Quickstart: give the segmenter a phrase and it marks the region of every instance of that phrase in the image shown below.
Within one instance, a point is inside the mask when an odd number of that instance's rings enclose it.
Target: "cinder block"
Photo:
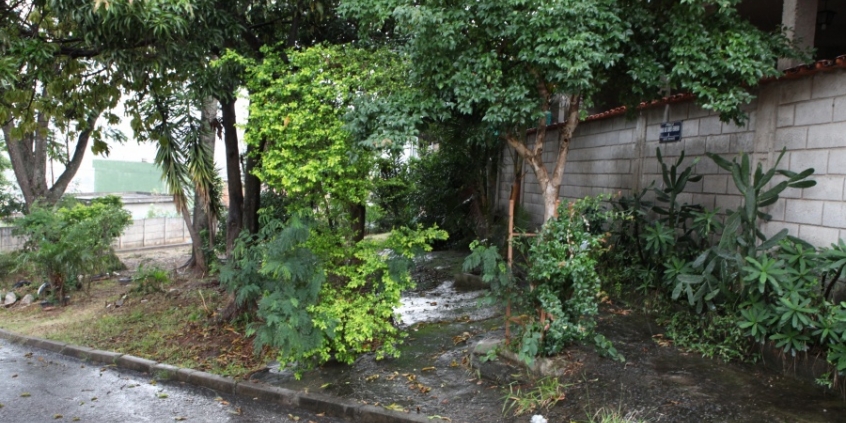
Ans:
[[[705,208],[709,210],[714,209],[715,205],[715,195],[709,194],[692,194],[692,200],[693,204],[698,204]]]
[[[757,121],[757,111],[755,108],[751,108],[753,109],[747,111],[748,118],[746,122],[746,127],[747,131],[752,131],[753,133],[756,129]]]
[[[808,137],[808,129],[805,127],[789,127],[787,128],[780,128],[776,130],[775,143],[774,147],[777,152],[786,147],[789,150],[805,149],[806,141]]]
[[[700,119],[691,119],[689,120],[684,120],[682,123],[682,139],[684,140],[690,137],[695,137],[699,135],[699,125]]]
[[[706,148],[708,152],[719,154],[726,153],[731,153],[731,139],[729,135],[715,135],[711,136],[708,136],[706,140]]]
[[[719,168],[715,162],[708,157],[703,157],[696,166],[695,173],[701,175],[705,175],[706,180],[709,177],[706,175],[713,175],[719,173]]]
[[[728,176],[726,175],[709,175],[704,177],[702,182],[703,184],[702,191],[703,193],[720,194],[724,194],[727,192]]]
[[[741,206],[741,198],[736,195],[717,195],[715,199],[715,206],[719,208],[724,212],[737,209]]]
[[[827,148],[846,147],[846,122],[840,122],[829,124],[817,125],[809,127],[807,146],[809,148]]]
[[[795,118],[794,125],[810,125],[824,123],[829,123],[832,121],[833,103],[833,99],[828,98],[799,103],[795,105]]]
[[[833,116],[832,120],[835,122],[846,121],[846,96],[842,96],[834,99]]]
[[[622,129],[617,132],[618,136],[615,143],[620,144],[632,143],[635,141],[634,136],[634,129]]]
[[[674,104],[669,104],[669,121],[677,121],[684,120],[688,118],[688,110],[690,106],[690,103],[678,103]]]
[[[789,153],[789,160],[782,159],[782,165],[787,164],[789,165],[789,170],[800,172],[808,168],[814,168],[816,174],[827,174],[828,154],[828,150],[805,150],[803,151],[794,151]]]
[[[778,111],[776,115],[776,126],[780,128],[787,126],[793,126],[793,115],[796,105],[792,104],[781,106],[778,107]]]
[[[660,129],[660,125],[655,124],[657,125],[648,125],[646,129],[646,140],[649,141],[658,141],[659,139]]]
[[[627,120],[625,116],[620,116],[611,119],[611,124],[612,130],[616,131],[625,129]]]
[[[780,198],[777,202],[770,206],[766,212],[772,216],[772,221],[784,221],[784,215],[785,211],[786,199]]]
[[[748,152],[752,152],[754,143],[754,132],[744,132],[733,135],[731,141],[732,145],[731,150],[734,153]]]
[[[835,149],[829,150],[829,155],[827,171],[828,174],[846,174],[846,148],[839,149]]]
[[[688,115],[688,119],[692,119],[704,117],[709,116],[714,114],[714,112],[710,110],[705,109],[695,103],[689,103]]]
[[[801,199],[802,197],[802,189],[788,187],[780,194],[780,198],[793,199]]]
[[[722,133],[722,123],[719,118],[719,116],[709,116],[700,119],[699,124],[699,135],[717,135]]]
[[[708,138],[696,136],[687,139],[683,139],[685,154],[689,156],[702,156],[706,151],[706,139]]]
[[[818,176],[814,178],[817,182],[817,185],[813,187],[803,189],[803,198],[807,199],[822,200],[841,201],[843,198],[844,176],[825,175],[827,176]]]
[[[803,78],[782,83],[781,88],[782,92],[780,104],[787,104],[810,99],[811,95],[811,78]]]
[[[799,225],[797,224],[782,222],[771,221],[761,224],[761,230],[767,237],[771,237],[779,232],[784,229],[788,229],[788,234],[794,236],[798,236],[799,232]]]
[[[839,71],[828,73],[819,73],[814,76],[813,81],[813,87],[812,94],[813,98],[820,98],[831,97],[841,95],[846,95],[846,72]]]
[[[836,243],[839,238],[839,230],[836,228],[831,228],[819,226],[800,225],[799,230],[799,237],[804,240],[818,247],[824,246],[828,246],[833,243]]]
[[[839,201],[828,201],[824,203],[823,220],[822,222],[823,226],[835,228],[846,229],[846,203]]]
[[[822,216],[823,202],[821,201],[798,199],[786,199],[785,218],[786,222],[805,224],[818,225],[822,224]]]
[[[652,107],[645,110],[646,117],[646,121],[648,125],[658,125],[664,121],[664,107]]]
[[[738,125],[733,122],[722,122],[722,128],[721,133],[725,134],[729,134],[748,131],[749,130],[747,126],[748,120],[742,125]]]

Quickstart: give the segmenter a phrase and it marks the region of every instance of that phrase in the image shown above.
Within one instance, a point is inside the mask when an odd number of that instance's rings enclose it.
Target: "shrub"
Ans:
[[[446,238],[446,232],[434,228],[413,230],[404,228],[394,230],[384,243],[364,240],[352,245],[346,244],[343,238],[322,229],[309,219],[294,217],[285,222],[274,220],[266,221],[256,237],[244,235],[238,241],[231,261],[221,270],[220,281],[225,288],[234,294],[237,302],[255,310],[255,320],[249,326],[248,333],[254,335],[257,349],[267,346],[276,349],[279,362],[287,364],[298,363],[297,376],[303,370],[333,359],[351,364],[360,353],[375,352],[378,358],[400,355],[397,346],[405,335],[393,325],[393,309],[399,305],[401,292],[414,286],[409,274],[411,259],[417,251],[428,250],[430,240]]]
[[[170,284],[171,280],[168,271],[164,270],[157,266],[145,266],[141,264],[131,280],[137,284],[132,290],[143,295],[159,292],[163,292],[166,285]]]
[[[620,217],[620,213],[604,211],[600,202],[609,200],[607,196],[585,198],[559,207],[559,216],[548,221],[530,244],[526,263],[526,282],[531,288],[521,288],[494,247],[488,247],[474,242],[472,252],[463,263],[465,272],[481,268],[484,281],[491,284],[492,295],[504,301],[512,301],[512,306],[533,316],[518,330],[516,350],[521,358],[530,364],[536,356],[556,355],[566,346],[579,342],[591,343],[603,354],[622,360],[609,341],[595,331],[595,322],[600,294],[600,279],[596,269],[608,236],[601,227],[611,218]],[[541,310],[537,317],[530,310]]]
[[[112,251],[111,244],[131,222],[130,214],[121,208],[119,199],[115,197],[95,202],[90,205],[76,204],[70,207],[61,207],[56,209],[33,206],[29,214],[14,221],[16,235],[23,235],[26,239],[21,258],[21,264],[32,266],[50,281],[60,302],[64,301],[65,287],[81,287],[78,276],[102,272],[111,262]]]

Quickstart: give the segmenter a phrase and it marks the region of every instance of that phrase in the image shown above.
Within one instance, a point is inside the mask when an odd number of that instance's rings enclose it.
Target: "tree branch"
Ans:
[[[564,126],[559,129],[559,149],[555,167],[553,171],[553,180],[559,183],[562,179],[570,143],[574,132],[579,122],[579,118],[581,95],[578,94],[571,96],[567,114],[567,119]]]
[[[50,187],[47,197],[48,202],[55,203],[65,192],[66,188],[77,172],[80,166],[91,135],[94,129],[97,120],[102,112],[98,111],[90,116],[86,121],[86,128],[78,135],[77,142],[74,151],[73,157],[69,159],[68,165],[52,187]]]

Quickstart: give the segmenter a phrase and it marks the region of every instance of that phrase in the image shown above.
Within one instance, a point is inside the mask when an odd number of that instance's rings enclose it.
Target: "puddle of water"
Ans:
[[[475,321],[488,319],[497,315],[497,311],[494,307],[479,308],[479,301],[485,293],[484,291],[459,292],[455,289],[453,280],[446,280],[433,289],[420,292],[409,293],[403,296],[401,306],[394,311],[399,315],[402,326],[407,326],[427,322],[445,322],[458,320]]]

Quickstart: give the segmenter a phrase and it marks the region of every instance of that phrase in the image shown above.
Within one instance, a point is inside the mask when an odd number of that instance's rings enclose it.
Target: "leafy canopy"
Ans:
[[[508,131],[537,123],[554,94],[579,95],[588,106],[601,96],[629,105],[655,98],[665,89],[693,93],[704,107],[721,113],[725,119],[744,120],[740,107],[752,98],[746,87],[756,85],[761,78],[776,75],[776,58],[797,56],[784,35],[760,31],[742,18],[736,8],[739,0],[636,1],[632,0],[462,0],[454,1],[432,0],[349,0],[342,3],[342,12],[363,20],[365,29],[375,31],[390,22],[398,37],[407,39],[404,50],[414,65],[411,69],[412,84],[422,89],[420,101],[424,117],[479,111],[491,125]]]
[[[387,50],[367,50],[350,45],[344,46],[319,45],[299,51],[291,51],[286,57],[265,48],[265,58],[259,63],[251,63],[248,67],[248,87],[250,91],[250,116],[246,137],[247,143],[258,146],[266,139],[268,145],[262,155],[263,166],[256,173],[264,183],[277,190],[286,192],[302,208],[312,208],[314,204],[322,204],[327,197],[344,203],[363,204],[372,188],[372,183],[367,176],[375,164],[377,150],[360,146],[355,131],[347,130],[346,121],[358,119],[369,103],[377,102],[394,92],[404,89],[403,74],[404,65],[395,54]],[[391,140],[383,140],[386,147]]]

